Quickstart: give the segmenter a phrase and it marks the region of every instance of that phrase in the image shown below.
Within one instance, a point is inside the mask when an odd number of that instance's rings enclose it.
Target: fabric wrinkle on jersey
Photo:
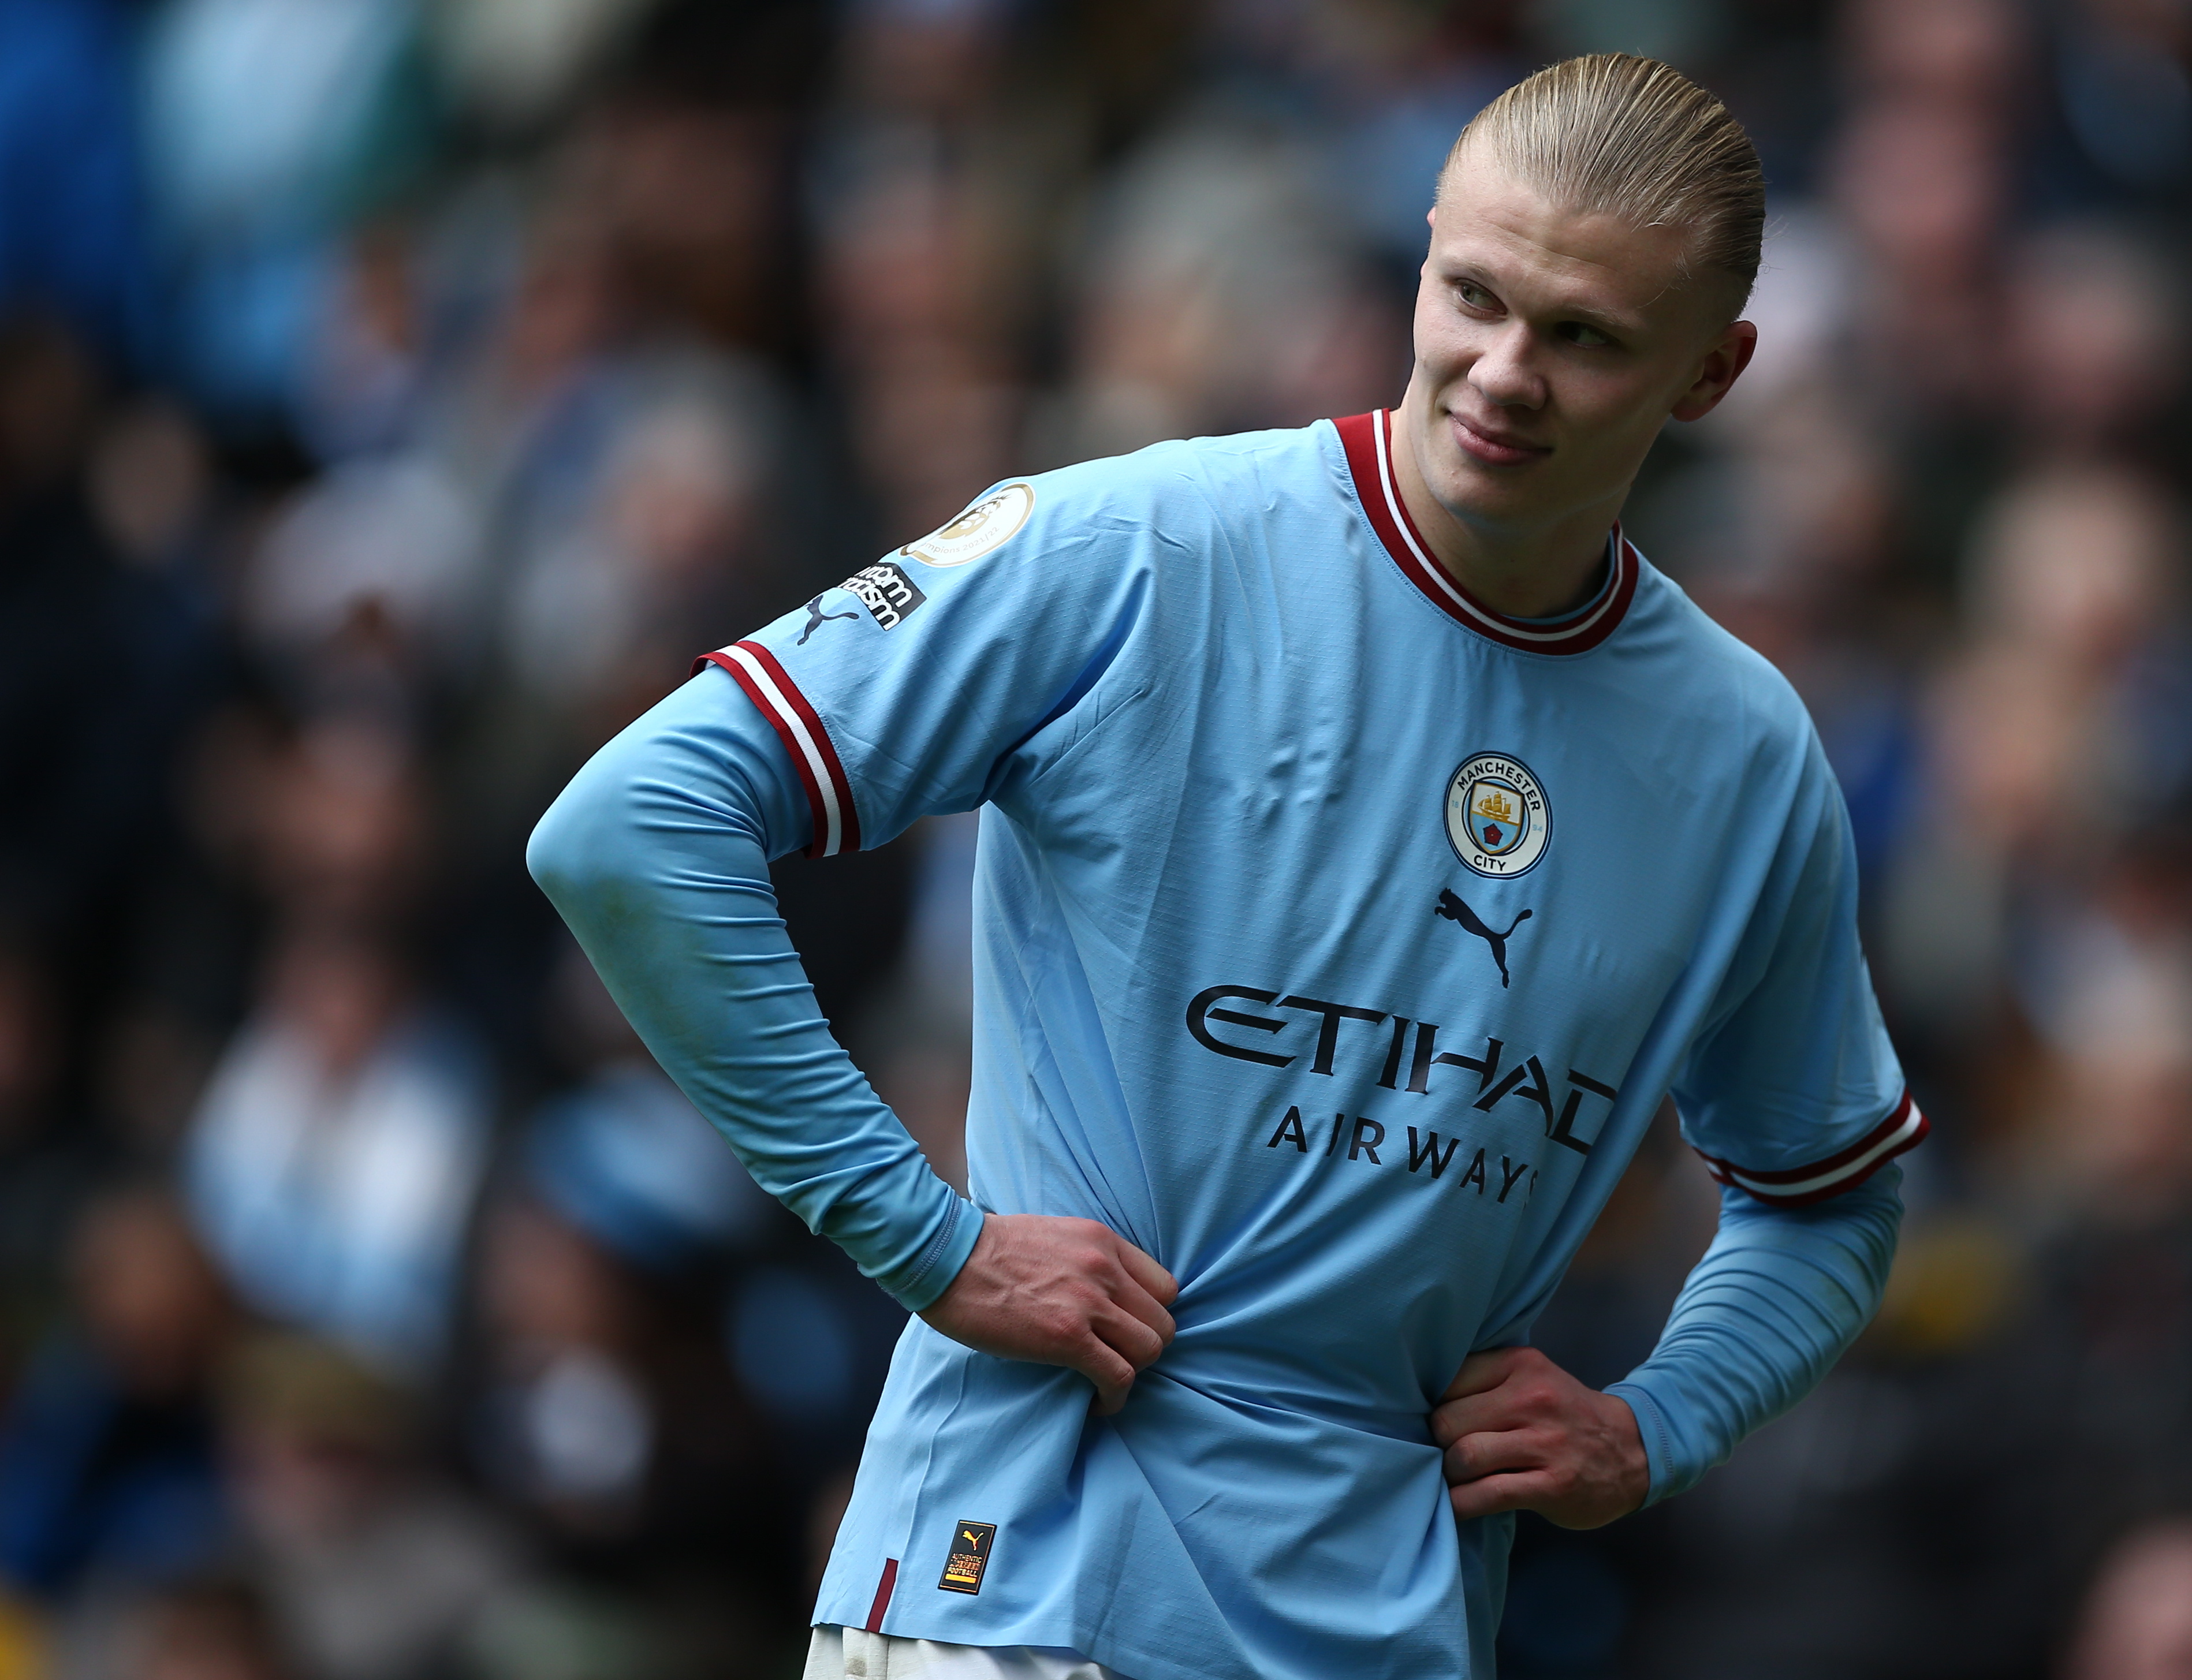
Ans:
[[[1854,866],[1841,800],[1801,704],[1767,663],[1720,629],[1616,532],[1595,600],[1550,624],[1506,618],[1473,601],[1428,555],[1394,487],[1386,414],[1279,431],[1167,444],[998,487],[1023,522],[987,553],[937,566],[912,544],[873,568],[868,590],[820,598],[712,658],[778,730],[812,805],[815,852],[881,844],[928,812],[982,806],[976,881],[974,1073],[966,1138],[972,1198],[985,1210],[1093,1217],[1150,1252],[1179,1280],[1176,1338],[1113,1418],[1095,1416],[1076,1373],[980,1355],[912,1319],[899,1342],[814,1620],[944,1643],[1070,1648],[1142,1679],[1489,1675],[1511,1519],[1453,1520],[1427,1413],[1470,1352],[1522,1341],[1671,1086],[1687,1136],[1722,1182],[1790,1207],[1847,1188],[1925,1135],[1881,1028],[1854,931]],[[990,1529],[976,1588],[938,1588],[963,1523]]]
[[[1130,1680],[1070,1650],[1022,1646],[995,1648],[902,1638],[826,1625],[813,1629],[802,1680]]]

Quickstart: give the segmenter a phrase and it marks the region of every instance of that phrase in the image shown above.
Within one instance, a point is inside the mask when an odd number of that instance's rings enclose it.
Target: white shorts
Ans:
[[[815,1626],[802,1680],[1126,1680],[1123,1677],[1067,1649],[1022,1646],[980,1647],[895,1637],[831,1626]]]

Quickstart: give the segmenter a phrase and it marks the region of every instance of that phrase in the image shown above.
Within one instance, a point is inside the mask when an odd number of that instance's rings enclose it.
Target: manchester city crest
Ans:
[[[1460,861],[1476,873],[1492,878],[1507,878],[1526,873],[1541,859],[1551,834],[1550,807],[1542,783],[1519,760],[1500,754],[1480,754],[1466,760],[1453,773],[1446,789],[1445,822],[1449,840]]]

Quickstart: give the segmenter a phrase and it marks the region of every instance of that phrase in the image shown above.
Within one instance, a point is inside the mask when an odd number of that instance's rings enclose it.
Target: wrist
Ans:
[[[1616,1483],[1620,1493],[1622,1515],[1631,1513],[1650,1502],[1655,1479],[1652,1462],[1645,1441],[1642,1420],[1624,1396],[1607,1391],[1598,1395],[1618,1465]]]
[[[920,1316],[933,1307],[958,1280],[979,1242],[987,1218],[982,1209],[954,1193],[950,1212],[931,1236],[905,1283],[888,1290],[910,1313]]]
[[[1645,1490],[1639,1508],[1657,1503],[1688,1484],[1678,1482],[1675,1454],[1666,1420],[1650,1392],[1631,1377],[1605,1390],[1608,1398],[1621,1403],[1628,1412],[1642,1461]]]

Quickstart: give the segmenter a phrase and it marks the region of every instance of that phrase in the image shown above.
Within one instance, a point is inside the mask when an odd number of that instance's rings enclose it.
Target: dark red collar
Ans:
[[[1377,533],[1402,572],[1430,600],[1463,625],[1504,646],[1528,652],[1578,654],[1597,646],[1620,624],[1634,596],[1641,562],[1616,525],[1610,538],[1612,575],[1596,599],[1576,613],[1555,622],[1532,622],[1498,612],[1477,601],[1439,564],[1417,530],[1398,492],[1391,464],[1391,412],[1381,410],[1335,420],[1361,503]]]

